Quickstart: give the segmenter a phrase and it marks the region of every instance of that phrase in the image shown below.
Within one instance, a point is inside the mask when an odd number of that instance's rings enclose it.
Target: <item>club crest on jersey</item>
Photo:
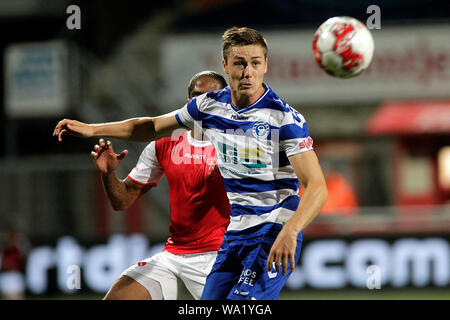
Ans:
[[[264,122],[255,122],[252,128],[252,135],[258,139],[266,139],[269,134],[270,127],[268,123]]]

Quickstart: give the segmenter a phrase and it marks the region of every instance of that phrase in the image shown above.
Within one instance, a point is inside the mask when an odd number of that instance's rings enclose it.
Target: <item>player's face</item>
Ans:
[[[208,76],[203,76],[198,79],[194,82],[194,86],[192,91],[189,94],[188,102],[193,98],[205,93],[213,91],[222,89],[221,84],[216,80]]]
[[[231,48],[227,60],[223,60],[223,65],[225,73],[228,75],[229,83],[233,96],[235,99],[234,103],[242,102],[246,105],[253,103],[261,96],[264,91],[262,84],[263,83],[264,75],[267,71],[267,60],[264,56],[263,48],[259,45],[248,45],[246,46],[236,46]]]

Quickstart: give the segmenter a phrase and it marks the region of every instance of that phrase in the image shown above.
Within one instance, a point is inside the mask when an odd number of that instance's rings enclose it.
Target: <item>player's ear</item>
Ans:
[[[225,59],[222,59],[222,63],[224,70],[225,73],[228,74],[228,67],[227,63]]]
[[[268,73],[267,72],[268,66],[268,60],[266,56],[265,61],[265,67],[264,74]]]

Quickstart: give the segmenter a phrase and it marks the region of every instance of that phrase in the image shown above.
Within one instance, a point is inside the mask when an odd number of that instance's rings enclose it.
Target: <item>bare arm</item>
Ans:
[[[100,139],[99,144],[94,147],[94,151],[91,153],[94,163],[99,171],[106,194],[114,210],[126,210],[144,193],[148,190],[148,187],[134,182],[127,178],[123,180],[119,179],[116,174],[116,169],[122,160],[124,159],[128,152],[126,149],[119,154],[115,154],[112,144],[109,140],[105,143],[104,139]]]
[[[280,270],[280,262],[283,267],[283,274],[286,274],[287,270],[288,261],[290,261],[290,267],[293,272],[295,265],[295,252],[298,234],[308,226],[318,214],[326,201],[328,194],[325,179],[317,158],[316,153],[312,150],[289,157],[289,160],[297,176],[305,187],[305,191],[296,211],[289,221],[285,224],[276,239],[270,251],[267,266],[269,272],[272,267],[272,262],[275,262],[275,267],[278,273]]]
[[[62,141],[62,137],[67,134],[78,137],[86,138],[98,136],[103,136],[117,138],[131,141],[144,142],[153,141],[163,137],[169,136],[174,129],[181,128],[173,113],[158,117],[149,117],[133,118],[118,122],[113,122],[98,124],[87,124],[76,120],[64,119],[59,122],[54,129],[53,136],[57,136],[59,141]]]
[[[126,210],[143,194],[149,189],[144,186],[134,182],[127,178],[121,180],[116,176],[115,171],[108,174],[101,174],[102,182],[105,189],[105,192],[114,210]]]

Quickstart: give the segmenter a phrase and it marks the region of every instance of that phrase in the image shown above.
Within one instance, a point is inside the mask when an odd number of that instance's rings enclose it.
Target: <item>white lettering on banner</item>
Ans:
[[[28,256],[27,260],[26,271],[26,279],[27,285],[31,292],[35,294],[43,294],[47,290],[48,282],[48,275],[47,271],[51,268],[55,266],[56,262],[56,257],[55,250],[48,246],[42,246],[32,250]]]
[[[72,237],[64,237],[59,239],[57,243],[56,249],[46,246],[34,248],[30,253],[27,260],[26,273],[27,286],[32,294],[43,294],[47,291],[49,282],[48,275],[48,270],[56,268],[58,287],[61,291],[68,293],[75,291],[67,286],[69,280],[67,272],[68,268],[72,265],[80,265],[83,269],[83,275],[88,289],[101,293],[105,293],[120,274],[120,273],[133,264],[162,251],[164,244],[157,244],[149,248],[147,238],[141,234],[135,234],[130,236],[116,235],[110,237],[107,245],[96,245],[85,251]]]
[[[287,289],[296,290],[306,286],[314,288],[342,288],[350,285],[356,287],[374,289],[388,285],[400,288],[411,285],[415,287],[431,286],[442,287],[448,286],[450,282],[450,247],[448,239],[435,237],[422,239],[410,238],[401,238],[391,243],[382,239],[359,239],[351,241],[337,240],[316,240],[304,245],[300,262],[286,283]],[[59,239],[55,248],[43,246],[32,249],[27,259],[26,276],[27,288],[34,294],[44,294],[48,289],[49,281],[55,281],[48,278],[49,270],[56,269],[58,289],[69,294],[81,286],[80,279],[70,277],[80,275],[84,280],[86,285],[82,288],[101,293],[105,293],[123,270],[135,263],[162,251],[164,243],[149,246],[146,235],[136,234],[130,236],[116,235],[110,237],[107,244],[97,245],[87,249],[82,248],[73,237],[63,237]],[[242,272],[239,282],[252,285],[256,276],[253,270],[247,269]],[[80,266],[79,274],[72,267],[74,266]]]
[[[381,276],[380,285],[390,284],[396,287],[404,287],[411,285],[416,287],[431,286],[444,287],[450,284],[450,248],[448,240],[441,238],[429,238],[423,239],[405,238],[395,241],[391,246],[387,241],[379,239],[363,239],[353,241],[349,246],[342,240],[318,240],[304,247],[302,266],[297,266],[292,275],[287,282],[287,288],[298,289],[306,285],[315,288],[341,288],[347,285],[351,285],[359,287],[367,287],[367,267],[373,264],[378,266]],[[330,263],[339,264],[335,266],[329,266]]]
[[[353,242],[349,247],[347,251],[346,262],[346,269],[348,280],[354,286],[362,288],[366,287],[368,278],[367,271],[368,265],[377,265],[383,271],[381,280],[381,284],[384,285],[388,282],[390,266],[391,261],[390,256],[390,250],[389,245],[386,241],[378,239],[365,239]]]
[[[341,263],[345,255],[346,245],[344,240],[336,240],[334,241],[316,241],[308,245],[305,250],[303,257],[305,276],[308,282],[312,287],[319,288],[343,288],[346,284],[346,279],[345,270],[339,266],[327,266],[327,264],[334,263]]]
[[[450,272],[450,249],[448,243],[439,238],[432,238],[423,240],[411,239],[402,239],[397,241],[393,247],[393,271],[395,276],[392,279],[392,285],[396,287],[404,287],[410,283],[417,287],[423,287],[431,283],[437,286],[442,287],[449,284]],[[412,267],[412,275],[409,268]]]

